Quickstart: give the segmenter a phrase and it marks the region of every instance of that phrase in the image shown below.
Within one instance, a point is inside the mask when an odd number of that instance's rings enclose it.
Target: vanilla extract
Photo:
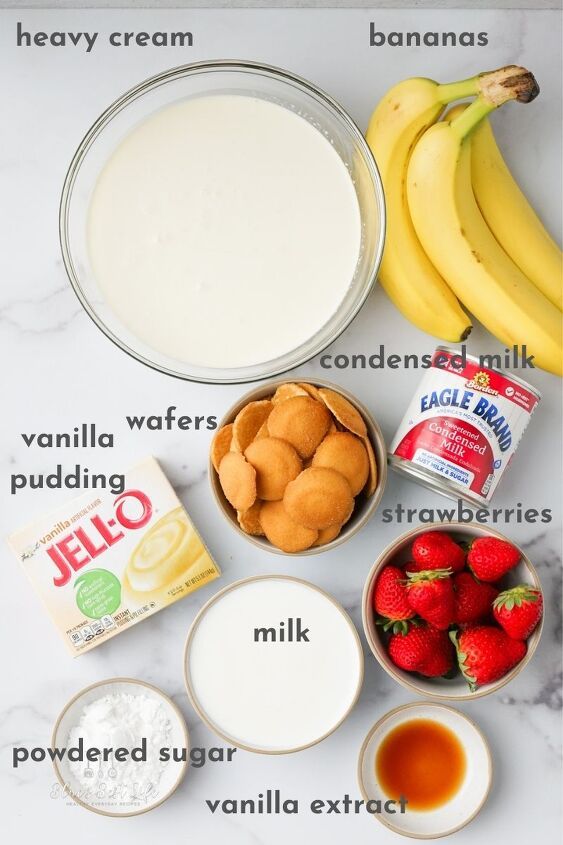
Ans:
[[[268,789],[261,793],[254,799],[224,799],[206,800],[207,807],[214,815],[218,810],[227,815],[235,814],[286,815],[296,814],[300,813],[299,799],[283,799],[279,789],[272,790]],[[346,792],[343,797],[338,799],[314,799],[310,802],[309,809],[314,815],[342,815],[359,814],[363,812],[374,815],[382,813],[393,814],[406,812],[407,801],[402,795],[398,800],[392,799],[385,800],[375,799],[367,800],[353,798]]]

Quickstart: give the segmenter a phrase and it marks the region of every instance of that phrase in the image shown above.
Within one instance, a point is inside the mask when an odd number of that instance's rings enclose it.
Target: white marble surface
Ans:
[[[24,0],[0,0],[0,8],[116,8],[120,9],[130,7],[156,9],[189,8],[269,8],[272,4],[267,0],[135,0],[137,2],[121,0]],[[275,8],[371,8],[376,5],[386,8],[467,8],[469,0],[389,0],[376,4],[371,0],[277,0]],[[529,8],[532,0],[472,0],[471,6],[475,8],[494,9],[508,9]],[[534,0],[533,9],[561,9],[560,0]]]
[[[532,67],[543,89],[539,100],[524,110],[510,105],[496,122],[503,147],[523,186],[555,232],[561,227],[559,15],[547,12],[313,11],[42,11],[1,12],[0,61],[4,90],[0,167],[3,244],[0,254],[0,316],[4,393],[1,450],[2,483],[1,532],[4,537],[35,515],[70,497],[67,491],[25,491],[10,497],[7,480],[11,472],[46,471],[59,462],[112,471],[152,452],[160,459],[224,570],[221,585],[253,573],[283,572],[308,578],[336,595],[360,626],[360,593],[370,565],[384,546],[409,526],[382,524],[380,514],[342,549],[312,558],[285,559],[257,551],[222,522],[213,502],[204,470],[210,433],[129,433],[123,417],[129,413],[160,413],[173,404],[185,413],[222,414],[245,388],[199,386],[170,379],[144,368],[112,346],[83,313],[64,275],[57,240],[57,205],[65,169],[80,138],[100,111],[123,90],[152,73],[183,62],[215,57],[251,58],[285,66],[321,85],[342,102],[363,128],[377,99],[391,83],[411,74],[450,80],[513,61]],[[357,708],[337,733],[318,746],[296,755],[271,758],[238,752],[233,763],[192,770],[172,801],[147,816],[114,821],[49,797],[54,778],[48,762],[13,771],[10,766],[12,744],[46,745],[52,724],[64,702],[81,687],[102,678],[125,674],[153,682],[172,695],[184,712],[195,744],[213,744],[214,738],[197,719],[184,693],[181,665],[184,636],[195,613],[216,587],[210,586],[75,661],[69,658],[18,566],[3,547],[2,612],[3,673],[0,726],[3,826],[8,842],[152,843],[156,840],[261,845],[353,842],[358,845],[399,840],[367,816],[210,816],[204,799],[253,796],[269,787],[302,801],[357,793],[355,774],[357,752],[368,729],[386,710],[413,698],[384,674],[366,650],[366,679]],[[495,764],[494,788],[486,808],[471,826],[452,837],[452,842],[525,843],[537,836],[549,844],[557,838],[560,717],[560,524],[561,386],[557,378],[535,371],[528,377],[545,397],[494,504],[553,508],[552,524],[498,526],[525,547],[540,572],[547,600],[545,634],[532,664],[501,693],[459,707],[479,722],[491,741]],[[15,20],[32,29],[163,29],[189,26],[197,36],[194,49],[132,49],[128,51],[14,49]],[[344,385],[370,407],[390,439],[420,374],[415,371],[322,371],[315,360],[299,370],[300,377],[322,375]],[[334,344],[334,351],[369,352],[384,342],[388,352],[429,352],[435,343],[405,322],[377,289],[349,330]],[[491,45],[483,49],[369,50],[368,21],[375,16],[382,29],[488,29]],[[68,430],[87,420],[117,434],[115,451],[57,452],[25,447],[20,432]],[[382,507],[445,504],[445,500],[391,473]],[[481,329],[474,330],[469,351],[494,351],[498,345]]]

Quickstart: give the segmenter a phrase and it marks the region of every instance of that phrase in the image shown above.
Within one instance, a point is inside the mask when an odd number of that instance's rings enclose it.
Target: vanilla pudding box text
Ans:
[[[8,542],[44,603],[73,656],[81,654],[215,579],[221,574],[156,460],[149,458],[126,472],[124,491],[119,494],[88,492],[12,535]]]

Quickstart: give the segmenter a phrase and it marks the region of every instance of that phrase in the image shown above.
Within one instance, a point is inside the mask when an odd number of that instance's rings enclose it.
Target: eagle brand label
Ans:
[[[480,366],[478,361],[468,356],[465,361],[456,352],[439,348],[434,354],[431,367],[423,379],[402,421],[390,447],[391,464],[415,475],[449,495],[457,495],[473,503],[488,504],[517,447],[532,414],[541,398],[532,387],[509,375]]]

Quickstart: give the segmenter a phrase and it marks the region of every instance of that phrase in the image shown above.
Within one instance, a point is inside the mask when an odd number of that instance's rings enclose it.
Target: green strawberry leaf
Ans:
[[[504,608],[508,611],[512,611],[514,607],[521,607],[523,603],[536,603],[539,599],[540,594],[537,589],[525,584],[519,585],[501,592],[496,598],[493,603],[493,608],[498,609]]]
[[[405,620],[393,620],[386,617],[379,617],[376,621],[376,625],[381,626],[385,632],[391,631],[393,633],[399,633],[405,623]]]
[[[460,645],[458,641],[458,630],[451,630],[449,633],[449,637],[455,647],[459,669],[469,686],[471,692],[475,692],[477,685],[476,678],[470,674],[469,668],[466,664],[467,654],[460,650]]]
[[[409,574],[409,578],[406,582],[407,586],[411,586],[414,584],[427,582],[449,578],[451,575],[453,570],[450,568],[443,568],[445,569],[427,570],[423,570]]]
[[[414,617],[402,620],[393,620],[383,616],[379,616],[376,620],[376,625],[381,626],[384,632],[390,632],[394,634],[400,634],[404,636],[408,633],[410,626],[417,627],[420,625],[420,621]]]

